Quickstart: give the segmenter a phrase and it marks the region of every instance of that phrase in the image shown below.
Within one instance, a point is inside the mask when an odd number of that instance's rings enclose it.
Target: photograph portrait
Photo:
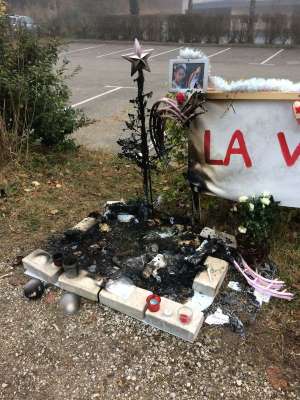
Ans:
[[[174,92],[192,90],[202,90],[204,93],[207,89],[208,81],[208,69],[207,60],[195,60],[178,59],[174,60],[170,60],[170,91]]]

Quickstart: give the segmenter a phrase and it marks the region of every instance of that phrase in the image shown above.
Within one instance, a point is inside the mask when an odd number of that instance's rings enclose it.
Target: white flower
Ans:
[[[249,203],[249,209],[252,213],[253,212],[255,207],[253,203]]]
[[[237,207],[238,206],[234,205],[231,210],[233,212],[237,212]]]
[[[243,234],[246,234],[247,230],[247,228],[242,226],[239,226],[238,229],[239,232]]]
[[[248,197],[246,196],[242,196],[239,198],[239,202],[242,203],[247,201],[248,199]]]
[[[260,199],[261,203],[264,205],[269,206],[271,202],[269,198],[264,197]]]

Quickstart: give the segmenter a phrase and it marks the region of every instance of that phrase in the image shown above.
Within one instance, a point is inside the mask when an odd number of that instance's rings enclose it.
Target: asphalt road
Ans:
[[[117,151],[116,139],[120,136],[129,107],[129,99],[135,96],[134,83],[130,76],[130,65],[120,55],[130,53],[133,47],[132,43],[116,42],[111,43],[79,41],[70,43],[67,48],[62,49],[61,59],[65,57],[70,61],[69,66],[71,70],[79,66],[81,70],[69,82],[72,93],[72,106],[76,108],[82,108],[90,118],[94,120],[93,124],[78,131],[75,135],[78,142],[90,148],[104,148]],[[202,49],[211,60],[211,75],[217,75],[229,80],[234,80],[253,77],[284,78],[300,82],[300,49],[229,47],[206,46]],[[168,82],[169,60],[178,56],[181,45],[146,44],[144,49],[153,48],[153,54],[150,61],[151,73],[146,73],[146,89],[153,91],[153,101],[165,95],[168,90]]]

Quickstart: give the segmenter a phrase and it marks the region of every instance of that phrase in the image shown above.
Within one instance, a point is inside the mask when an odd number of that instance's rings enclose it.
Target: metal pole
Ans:
[[[152,202],[151,183],[150,166],[149,157],[148,138],[148,134],[146,126],[145,106],[144,91],[144,75],[143,70],[141,67],[138,71],[137,86],[138,84],[138,108],[139,118],[141,125],[141,144],[143,175],[143,179],[144,193],[147,207],[149,211],[152,210]]]

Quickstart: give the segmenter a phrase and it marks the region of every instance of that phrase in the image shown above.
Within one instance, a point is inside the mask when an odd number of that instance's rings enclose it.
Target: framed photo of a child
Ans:
[[[174,92],[192,90],[200,90],[206,93],[208,84],[208,61],[205,59],[193,59],[189,60],[185,59],[176,59],[170,60],[169,85],[169,91]]]

